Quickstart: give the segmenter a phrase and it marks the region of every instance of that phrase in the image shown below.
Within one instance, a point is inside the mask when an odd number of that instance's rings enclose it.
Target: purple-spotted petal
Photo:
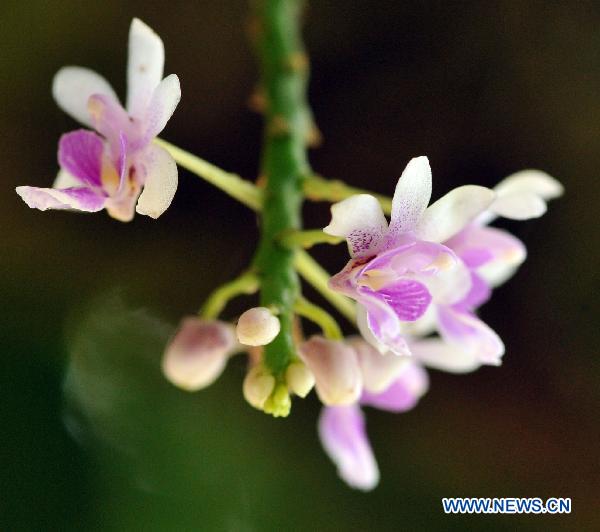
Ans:
[[[381,392],[377,393],[373,393],[365,390],[361,398],[361,405],[368,406],[397,413],[404,412],[413,408],[428,389],[429,385],[429,379],[426,371],[418,364],[410,360],[406,360],[405,367],[398,377],[388,388]]]
[[[102,188],[102,162],[104,147],[102,139],[96,134],[87,130],[79,130],[62,135],[59,141],[58,159],[60,167],[76,178],[83,184],[93,187]]]
[[[101,76],[90,69],[79,67],[64,67],[59,70],[53,79],[52,92],[54,97],[59,106],[76,120],[87,126],[91,126],[92,122],[87,107],[89,97],[93,94],[100,94],[117,99],[117,97],[109,83]]]
[[[392,238],[415,229],[429,202],[431,196],[432,182],[431,169],[427,157],[422,156],[413,159],[408,163],[397,184],[393,198],[390,228],[390,234]]]
[[[504,350],[504,344],[495,332],[471,312],[451,307],[439,307],[438,312],[438,325],[441,336],[447,341],[474,355],[482,364],[493,365],[500,365]]]
[[[319,419],[319,434],[321,442],[327,454],[336,465],[340,476],[349,486],[366,491],[371,490],[376,486],[379,480],[379,470],[366,434],[364,414],[356,404],[347,406],[327,407],[323,409]]]
[[[363,257],[372,255],[378,251],[383,242],[384,235],[386,234],[388,225],[379,202],[375,197],[367,194],[357,194],[332,205],[331,210],[332,218],[330,224],[322,230],[326,233],[347,239],[349,249],[351,257]]]
[[[162,80],[164,61],[164,45],[159,36],[148,26],[139,19],[134,18],[130,26],[129,39],[129,51],[127,75],[128,86],[126,107],[130,115],[138,119],[142,119],[154,90]]]
[[[16,191],[22,198],[30,208],[36,208],[43,211],[50,209],[70,209],[88,212],[96,212],[100,210],[104,207],[106,199],[103,195],[85,187],[61,189],[29,187],[30,186],[21,186],[16,188]]]

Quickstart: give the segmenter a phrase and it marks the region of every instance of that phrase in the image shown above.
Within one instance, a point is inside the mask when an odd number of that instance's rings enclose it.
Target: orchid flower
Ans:
[[[78,67],[63,67],[56,75],[53,82],[53,96],[63,110],[85,126],[92,127],[98,133],[82,130],[64,135],[60,140],[58,158],[61,169],[52,188],[17,187],[17,192],[30,207],[42,210],[53,209],[71,209],[89,212],[95,212],[105,208],[112,217],[122,221],[130,221],[135,212],[156,218],[168,208],[176,191],[178,179],[177,168],[171,154],[151,142],[163,129],[176,108],[181,96],[179,81],[176,75],[172,74],[163,79],[164,47],[160,36],[138,19],[134,19],[130,27],[126,111],[121,105],[112,87],[102,76],[86,68]]]
[[[330,287],[354,299],[359,303],[358,315],[361,331],[366,338],[383,351],[390,350],[396,354],[409,354],[409,348],[402,334],[402,322],[414,322],[425,313],[431,302],[448,305],[461,301],[471,288],[471,277],[467,268],[451,248],[441,243],[459,232],[493,203],[496,194],[487,188],[473,185],[458,187],[429,207],[432,183],[430,166],[427,157],[419,157],[411,160],[397,183],[392,204],[391,220],[389,226],[377,198],[367,194],[355,195],[332,206],[332,221],[323,231],[347,239],[351,259],[343,270],[330,280]]]
[[[404,412],[413,408],[428,389],[428,377],[426,372],[414,359],[407,357],[383,356],[372,346],[361,339],[349,339],[345,346],[354,351],[357,368],[362,377],[362,392],[356,400],[348,404],[324,407],[318,421],[318,430],[321,442],[327,454],[337,466],[340,477],[351,487],[367,491],[373,489],[379,481],[379,469],[366,433],[365,415],[360,406],[368,406],[396,413]]]
[[[475,315],[475,310],[490,298],[492,288],[505,282],[526,258],[526,248],[521,241],[506,231],[486,226],[498,216],[518,220],[539,217],[546,211],[546,201],[561,195],[563,191],[562,185],[546,173],[535,170],[525,170],[509,176],[495,187],[496,198],[489,208],[458,233],[444,242],[468,268],[471,276],[471,289],[462,300],[451,305],[434,304],[418,321],[403,325],[403,331],[414,336],[423,336],[437,330],[442,338],[430,338],[411,343],[412,352],[429,366],[446,371],[461,372],[473,371],[483,364],[499,365],[504,351],[504,346],[498,335]]]

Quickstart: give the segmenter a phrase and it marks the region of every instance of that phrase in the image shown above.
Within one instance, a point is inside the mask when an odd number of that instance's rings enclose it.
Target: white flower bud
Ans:
[[[162,361],[162,369],[165,376],[171,383],[180,388],[189,391],[195,391],[210,385],[219,377],[226,365],[228,358],[233,352],[237,344],[235,338],[232,325],[218,321],[205,321],[193,316],[183,319],[177,332],[167,346]]]
[[[327,405],[338,405],[355,403],[359,398],[362,390],[362,377],[355,350],[341,341],[333,341],[315,336],[300,346],[299,352],[300,356],[314,376],[316,391],[321,401]]]
[[[278,318],[272,314],[270,310],[264,307],[256,307],[248,310],[241,315],[238,321],[236,330],[238,339],[241,344],[252,346],[260,346],[270,344],[279,333],[280,329],[280,323]]]
[[[380,393],[387,389],[411,363],[411,358],[407,356],[398,356],[390,352],[383,354],[376,349],[360,337],[355,337],[348,340],[348,344],[353,347],[356,352],[363,379],[364,388],[371,393]]]
[[[300,362],[293,362],[288,367],[286,371],[286,382],[290,391],[302,398],[306,397],[313,387],[315,383],[314,376],[306,366],[306,365]]]
[[[274,377],[270,374],[266,372],[262,366],[258,365],[250,369],[245,378],[243,384],[243,394],[247,402],[252,406],[263,411],[264,404],[274,390],[276,382]]]

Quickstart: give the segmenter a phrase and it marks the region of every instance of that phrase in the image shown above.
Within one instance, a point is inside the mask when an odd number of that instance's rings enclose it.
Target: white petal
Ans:
[[[515,192],[508,194],[500,194],[490,207],[490,210],[496,215],[515,220],[523,220],[540,217],[545,213],[547,209],[546,202],[539,196],[532,192]]]
[[[392,204],[390,231],[396,235],[414,230],[429,202],[431,196],[432,184],[431,169],[427,157],[421,156],[411,160],[403,172],[396,186]]]
[[[372,393],[379,393],[385,391],[400,375],[410,364],[411,357],[405,356],[396,356],[392,353],[382,354],[375,348],[360,337],[356,337],[348,339],[348,344],[352,346],[356,352],[363,379],[363,385],[366,390]]]
[[[59,189],[63,189],[77,187],[81,186],[81,181],[77,178],[65,170],[61,168],[58,173],[52,186],[52,188]]]
[[[146,171],[144,188],[138,200],[136,208],[136,212],[155,218],[159,217],[170,205],[176,191],[178,183],[178,175],[176,163],[172,157],[167,151],[160,147],[155,145],[149,145],[144,151],[144,159],[143,163]]]
[[[474,185],[466,185],[454,189],[427,208],[416,227],[416,233],[419,239],[436,242],[443,242],[459,232],[478,215],[488,208],[494,200],[496,194],[488,188]]]
[[[88,100],[91,95],[96,94],[108,95],[118,100],[117,96],[108,82],[101,76],[95,72],[89,69],[81,67],[70,66],[61,68],[54,77],[52,87],[53,96],[57,103],[62,109],[76,120],[85,125],[92,126],[91,117],[88,110]]]
[[[564,191],[562,184],[546,173],[538,170],[530,169],[517,172],[508,176],[497,185],[494,190],[500,195],[527,192],[535,194],[545,200],[553,199],[562,195]]]
[[[143,122],[145,130],[145,135],[148,141],[156,136],[163,130],[176,108],[181,98],[181,93],[179,79],[175,74],[171,74],[161,81],[154,91],[148,106],[144,114]]]
[[[376,198],[367,194],[357,194],[331,206],[332,219],[329,225],[322,230],[326,233],[332,235],[346,238],[351,256],[355,257],[375,253],[382,242],[388,225],[380,204]]]
[[[428,367],[452,373],[465,373],[473,371],[479,368],[481,364],[476,355],[468,350],[462,349],[454,345],[449,344],[438,338],[432,338],[418,341],[411,343],[411,348],[414,358],[418,360]]]
[[[130,115],[141,119],[143,116],[152,96],[154,90],[159,84],[163,76],[164,58],[164,45],[159,36],[148,26],[139,19],[134,18],[130,26],[129,39],[129,51],[127,77],[127,103],[126,107]]]

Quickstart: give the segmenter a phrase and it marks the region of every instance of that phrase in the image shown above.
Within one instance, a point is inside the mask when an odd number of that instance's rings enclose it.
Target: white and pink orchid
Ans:
[[[157,218],[169,207],[177,188],[178,174],[175,162],[169,153],[151,142],[163,129],[177,106],[181,96],[179,81],[176,75],[172,74],[163,79],[164,51],[163,42],[154,31],[138,19],[134,19],[130,27],[126,110],[122,107],[113,89],[103,77],[89,69],[80,67],[64,67],[56,75],[53,82],[53,95],[59,106],[76,120],[96,131],[80,130],[63,135],[59,143],[58,161],[61,169],[51,189],[25,186],[16,187],[17,192],[30,207],[42,210],[53,209],[68,209],[95,212],[105,208],[112,217],[122,221],[131,221],[135,212]]]
[[[403,323],[416,321],[425,313],[431,304],[453,305],[464,299],[471,289],[471,278],[469,270],[452,249],[442,243],[458,233],[491,205],[495,198],[494,192],[484,187],[470,185],[459,187],[428,207],[432,187],[431,172],[427,157],[418,157],[410,161],[398,182],[393,199],[391,217],[389,227],[377,198],[367,194],[356,195],[332,206],[332,222],[323,230],[329,234],[346,238],[352,258],[343,270],[331,279],[330,287],[358,301],[358,319],[362,334],[383,352],[388,350],[400,355],[410,353],[402,327]]]
[[[318,426],[321,442],[328,455],[337,466],[339,474],[344,481],[354,488],[365,490],[373,489],[379,481],[378,467],[366,433],[365,416],[361,408],[365,406],[398,413],[410,410],[427,391],[429,383],[427,373],[414,358],[398,356],[384,356],[372,346],[360,338],[351,338],[344,342],[339,342],[313,337],[301,346],[300,355],[314,375],[317,393],[324,404]]]
[[[423,316],[411,324],[402,324],[403,332],[413,337],[421,337],[437,331],[441,338],[427,338],[411,342],[411,351],[429,366],[441,370],[461,373],[475,370],[483,364],[499,365],[504,352],[504,346],[498,335],[475,315],[475,310],[490,298],[492,289],[509,279],[527,256],[525,245],[510,233],[487,225],[499,216],[516,220],[522,220],[539,217],[546,211],[546,201],[560,196],[563,191],[562,185],[546,173],[535,170],[525,170],[507,177],[494,188],[496,198],[489,208],[456,234],[444,242],[460,259],[470,272],[472,286],[465,297],[451,305],[432,304]]]

